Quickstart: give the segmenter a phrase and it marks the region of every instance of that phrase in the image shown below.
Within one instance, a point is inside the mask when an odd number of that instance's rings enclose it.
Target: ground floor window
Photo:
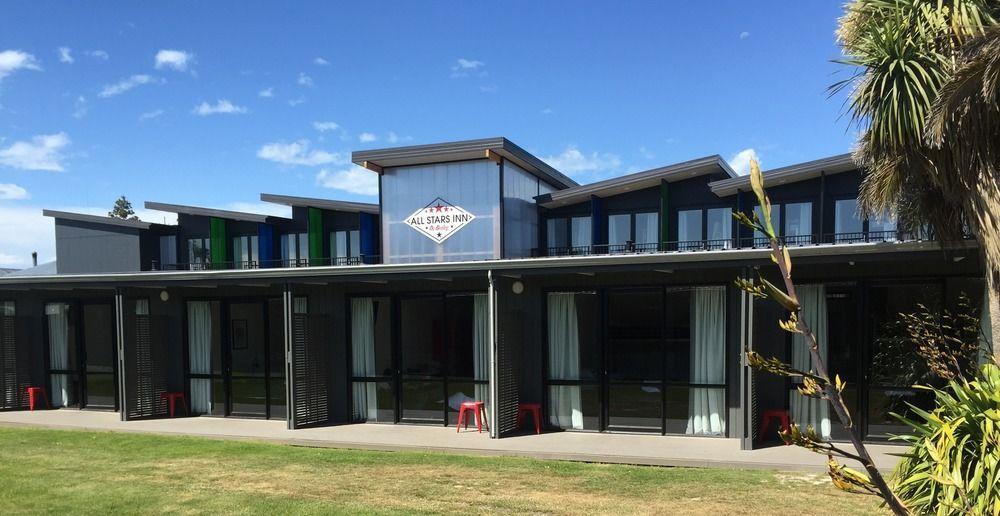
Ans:
[[[114,305],[109,301],[89,301],[81,303],[51,302],[45,304],[44,311],[46,320],[47,356],[47,372],[51,394],[51,402],[54,407],[77,406],[81,408],[93,408],[116,409],[118,404],[117,385],[117,341],[114,316]]]
[[[488,403],[488,313],[487,295],[479,293],[435,293],[386,297],[353,297],[350,302],[351,340],[352,416],[357,421],[455,424],[461,403],[474,400]]]
[[[726,430],[725,357],[726,288],[721,286],[677,289],[649,288],[578,292],[551,292],[547,294],[547,332],[546,379],[548,421],[551,426],[571,430],[616,430],[698,435],[724,435]]]

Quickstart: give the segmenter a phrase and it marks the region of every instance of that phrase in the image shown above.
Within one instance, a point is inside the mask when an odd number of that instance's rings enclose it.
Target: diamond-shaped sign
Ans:
[[[439,244],[443,242],[453,234],[473,220],[475,216],[460,207],[452,205],[440,198],[436,199],[423,208],[416,211],[407,218],[405,223]]]

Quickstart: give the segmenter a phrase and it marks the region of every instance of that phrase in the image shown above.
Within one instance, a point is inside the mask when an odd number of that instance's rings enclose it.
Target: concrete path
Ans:
[[[121,422],[117,413],[60,409],[61,410],[0,412],[0,425],[151,433],[187,435],[216,438],[257,440],[305,446],[393,451],[430,451],[490,456],[513,456],[593,462],[672,466],[818,471],[825,470],[825,457],[794,447],[781,446],[751,451],[740,450],[738,439],[565,432],[518,436],[495,440],[471,430],[456,434],[454,427],[372,424],[360,424],[293,430],[287,430],[284,421],[202,417]],[[893,455],[905,449],[895,445],[871,445],[869,449],[880,469],[891,469],[899,459]]]

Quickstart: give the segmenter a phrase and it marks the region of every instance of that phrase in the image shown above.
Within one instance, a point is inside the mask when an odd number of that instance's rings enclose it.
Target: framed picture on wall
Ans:
[[[232,322],[232,349],[248,349],[248,321],[245,319],[234,319]]]

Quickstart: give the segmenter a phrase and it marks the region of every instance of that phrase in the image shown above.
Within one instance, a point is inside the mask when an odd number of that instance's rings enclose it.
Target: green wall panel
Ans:
[[[226,220],[220,218],[212,217],[210,220],[210,235],[211,257],[211,262],[215,264],[221,264],[229,262],[228,254],[230,246],[228,240]]]
[[[311,265],[320,265],[324,257],[323,240],[324,231],[323,230],[323,217],[320,209],[310,207],[308,210],[308,231],[309,253],[309,257]]]

